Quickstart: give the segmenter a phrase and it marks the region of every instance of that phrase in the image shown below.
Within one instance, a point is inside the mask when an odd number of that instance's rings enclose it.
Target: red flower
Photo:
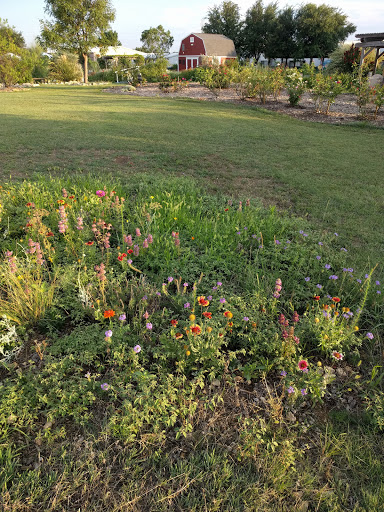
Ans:
[[[183,334],[181,333],[176,333],[175,338],[177,339],[181,339],[183,336]]]
[[[104,318],[110,318],[115,316],[115,311],[111,309],[112,310],[108,310],[104,311]]]
[[[332,297],[332,301],[338,303],[339,303],[341,299],[338,297]]]
[[[130,254],[134,253],[133,252],[133,250],[131,249],[127,249],[127,253]]]
[[[313,300],[318,301],[320,300],[320,296],[317,295],[313,297]]]
[[[201,327],[198,325],[196,325],[191,327],[191,331],[193,335],[200,335],[201,333]]]
[[[174,319],[172,321],[171,319],[171,323],[174,328],[178,323],[178,321]]]
[[[205,299],[205,296],[199,296],[197,300],[200,305],[205,307],[209,305],[209,301]]]
[[[119,261],[123,261],[124,258],[123,255],[119,255],[118,258]]]
[[[45,235],[48,237],[54,236],[54,233],[50,231]]]
[[[212,317],[212,313],[210,312],[204,312],[201,314],[207,318],[207,319],[211,319]]]
[[[308,368],[308,364],[307,361],[303,360],[300,360],[298,364],[298,368],[303,371],[307,369]]]
[[[229,211],[229,209],[227,208],[223,211]]]
[[[89,241],[84,244],[90,246],[91,246],[95,243],[93,241]]]

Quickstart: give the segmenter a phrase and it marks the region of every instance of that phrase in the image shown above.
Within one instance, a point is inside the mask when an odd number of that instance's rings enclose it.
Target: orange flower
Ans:
[[[332,301],[336,303],[339,303],[341,299],[338,297],[332,297]]]
[[[104,318],[110,318],[115,316],[115,311],[111,309],[112,310],[108,310],[104,311]]]
[[[173,327],[177,326],[178,322],[177,320],[173,319],[172,321],[171,319],[171,324]]]
[[[313,300],[318,301],[320,300],[320,296],[316,295],[313,297]]]
[[[191,326],[191,331],[193,335],[200,335],[201,333],[201,327],[198,325],[193,325],[195,326]]]
[[[93,241],[89,241],[84,244],[90,246],[91,246],[95,243]]]
[[[176,339],[180,339],[183,338],[183,334],[181,333],[176,333],[175,337]]]
[[[212,313],[210,312],[204,312],[201,314],[207,318],[207,319],[211,319],[212,317]]]
[[[228,327],[233,327],[233,322],[228,322],[227,326],[228,324]]]
[[[234,316],[233,315],[230,311],[226,311],[223,313],[225,317],[230,319]]]
[[[201,296],[197,298],[198,302],[200,305],[205,307],[209,305],[209,301],[205,299],[205,296]]]

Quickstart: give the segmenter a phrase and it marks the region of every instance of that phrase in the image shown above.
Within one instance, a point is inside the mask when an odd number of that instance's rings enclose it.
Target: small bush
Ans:
[[[49,78],[52,80],[60,81],[64,82],[81,80],[83,75],[81,66],[78,62],[77,56],[68,54],[69,55],[61,55],[53,57],[53,58],[50,64]]]

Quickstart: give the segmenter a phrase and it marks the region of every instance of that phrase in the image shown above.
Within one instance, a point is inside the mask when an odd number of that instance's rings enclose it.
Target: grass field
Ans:
[[[229,192],[234,195],[256,197],[307,217],[325,228],[339,233],[343,242],[357,248],[362,262],[368,258],[374,265],[383,257],[383,240],[384,186],[381,178],[383,155],[382,141],[383,130],[303,122],[255,108],[241,107],[214,102],[131,97],[102,93],[99,88],[42,87],[20,93],[0,95],[1,115],[0,132],[1,178],[30,177],[35,171],[44,175],[77,172],[95,172],[124,178],[136,173],[146,172],[195,177],[201,185],[214,192]]]
[[[384,502],[384,376],[382,275],[383,236],[382,129],[307,123],[256,108],[211,102],[106,95],[98,88],[47,86],[23,92],[0,94],[0,316],[0,356],[16,349],[17,357],[0,357],[0,511],[14,512],[382,512]]]

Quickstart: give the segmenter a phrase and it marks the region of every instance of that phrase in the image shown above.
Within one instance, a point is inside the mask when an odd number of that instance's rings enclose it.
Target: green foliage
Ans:
[[[214,64],[212,65],[208,65],[204,67],[199,68],[195,75],[198,81],[204,85],[209,89],[217,96],[219,96],[221,90],[229,87],[231,83],[233,74],[231,70],[227,66],[220,64],[221,65]]]
[[[303,94],[306,90],[307,86],[306,82],[303,79],[303,75],[295,69],[296,70],[285,70],[285,87],[288,92],[289,98],[289,102],[291,106],[297,106]]]
[[[140,40],[143,44],[139,50],[148,53],[152,53],[159,57],[165,56],[163,55],[168,52],[173,45],[174,39],[171,35],[169,30],[166,32],[162,25],[157,26],[156,28],[152,27],[142,32]]]
[[[91,3],[85,0],[46,0],[46,12],[54,21],[41,21],[41,30],[40,43],[45,48],[52,48],[63,52],[76,53],[79,58],[84,58],[84,81],[88,82],[88,54],[93,47],[97,46],[110,45],[105,39],[105,34],[111,35],[110,24],[115,18],[115,13],[109,1],[110,0],[95,0]]]
[[[15,84],[30,81],[31,77],[31,73],[33,65],[28,59],[29,52],[24,49],[25,42],[20,32],[16,32],[15,28],[8,25],[7,21],[0,18],[0,83],[4,84],[6,87]]]
[[[81,67],[78,62],[78,59],[76,55],[66,54],[61,55],[55,55],[50,62],[49,77],[52,80],[68,82],[69,81],[76,81],[81,80],[82,76],[82,72]]]
[[[161,78],[160,82],[159,83],[159,89],[163,92],[167,93],[168,92],[175,92],[183,89],[188,87],[188,82],[183,78],[180,79],[179,77],[175,78],[172,78],[172,76],[168,74],[164,74]]]
[[[344,92],[344,86],[341,80],[337,77],[319,73],[316,77],[316,80],[314,85],[311,90],[311,94],[315,102],[317,112],[328,114],[329,112],[330,105],[333,104],[337,96]]]
[[[154,61],[150,61],[140,68],[141,73],[143,78],[148,82],[158,82],[165,73],[166,75],[168,62],[165,58],[159,58]]]
[[[274,56],[272,48],[274,36],[274,30],[276,29],[277,3],[271,3],[265,6],[262,0],[257,0],[246,12],[243,31],[244,47],[243,53],[246,58],[254,58],[257,64],[261,54],[268,56]]]

